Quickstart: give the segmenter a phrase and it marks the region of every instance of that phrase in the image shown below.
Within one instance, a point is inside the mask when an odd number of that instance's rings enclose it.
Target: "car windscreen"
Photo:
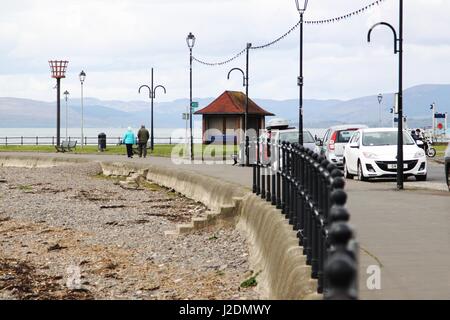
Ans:
[[[299,139],[298,136],[298,132],[287,132],[283,133],[280,133],[280,139],[281,143],[283,141],[291,143],[297,143]],[[309,131],[304,131],[303,140],[304,143],[314,143],[314,139]]]
[[[362,142],[363,146],[390,146],[397,145],[397,131],[386,131],[384,132],[367,132],[363,133],[363,137]],[[403,132],[404,145],[414,145],[415,143],[409,134]]]
[[[337,143],[348,143],[351,138],[356,130],[357,129],[351,129],[347,130],[342,130],[337,132],[337,140],[334,142]]]

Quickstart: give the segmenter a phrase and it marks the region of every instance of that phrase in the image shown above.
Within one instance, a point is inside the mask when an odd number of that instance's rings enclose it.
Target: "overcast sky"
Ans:
[[[55,93],[47,61],[51,59],[65,59],[70,60],[67,77],[62,82],[62,90],[68,89],[73,97],[79,98],[78,74],[83,68],[87,74],[85,89],[86,96],[104,99],[141,100],[146,98],[137,94],[138,85],[150,82],[150,68],[155,67],[155,84],[163,84],[167,89],[167,95],[158,94],[157,100],[165,101],[189,97],[189,58],[185,38],[192,31],[197,39],[194,49],[194,56],[207,61],[219,61],[227,59],[244,48],[247,42],[259,45],[274,39],[292,27],[299,20],[294,0],[38,0],[2,1],[0,16],[0,96],[28,98],[50,101],[54,100]],[[369,45],[366,40],[368,28],[374,23],[382,20],[398,25],[398,0],[386,0],[383,4],[367,13],[337,24],[319,25],[305,25],[305,98],[328,99],[346,99],[383,92],[394,92],[397,87],[397,56],[393,54],[393,36],[389,30],[381,28],[373,33],[373,42]],[[426,83],[450,83],[450,0],[405,0],[405,87]],[[256,98],[287,99],[298,98],[296,79],[298,75],[299,33],[296,31],[280,43],[268,49],[251,51],[250,62],[250,96]],[[194,63],[194,97],[215,97],[224,90],[242,90],[242,80],[237,72],[230,81],[226,79],[228,70],[234,67],[245,67],[245,55],[224,67],[208,67]],[[369,4],[373,0],[310,0],[305,19],[323,19],[341,15]]]

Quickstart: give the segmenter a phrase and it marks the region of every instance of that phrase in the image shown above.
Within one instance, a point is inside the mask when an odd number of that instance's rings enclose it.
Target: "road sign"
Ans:
[[[197,102],[192,102],[191,106],[192,108],[193,109],[197,109],[199,107],[199,103]]]
[[[185,120],[189,120],[189,118],[190,114],[188,113],[183,113],[182,115],[182,119]]]

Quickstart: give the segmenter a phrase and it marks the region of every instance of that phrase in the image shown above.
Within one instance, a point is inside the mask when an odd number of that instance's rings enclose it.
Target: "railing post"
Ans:
[[[257,160],[256,173],[257,182],[256,180],[257,190],[256,194],[259,195],[261,194],[261,167],[260,148],[260,140],[258,135],[256,138],[256,148],[257,152],[256,158]]]
[[[320,164],[318,161],[319,157],[317,153],[312,156],[312,180],[313,184],[312,197],[311,201],[313,209],[311,212],[311,227],[312,241],[311,264],[312,273],[311,275],[313,279],[318,279],[318,267],[320,251],[319,250],[319,239],[320,235],[319,226],[320,220],[319,197],[319,168]]]
[[[8,146],[8,138],[6,135],[5,140],[5,146]]]
[[[347,200],[347,195],[344,190],[345,184],[341,170],[335,169],[331,172],[333,193],[331,195],[331,200],[332,206],[329,213],[328,222],[330,227],[329,234],[329,243],[330,247],[328,251],[327,258],[324,269],[325,273],[324,287],[325,299],[339,300],[346,299],[357,299],[358,295],[358,289],[357,246],[356,242],[353,238],[353,231],[348,223],[350,215],[345,207]],[[328,167],[332,169],[333,165]]]
[[[277,194],[276,205],[277,209],[282,209],[282,196],[281,183],[282,179],[281,166],[281,145],[279,142],[275,142],[276,154],[276,158],[277,184]]]
[[[257,157],[255,162],[253,164],[253,193],[258,194],[257,177],[257,169],[258,163],[259,158]],[[257,139],[256,142],[254,141],[253,140],[253,144],[257,143]],[[257,138],[258,140],[258,137]]]
[[[21,136],[21,146],[23,146],[23,136]]]
[[[288,173],[287,162],[288,144],[287,142],[283,142],[282,151],[282,174],[283,180],[282,185],[283,201],[283,205],[282,212],[286,217],[288,213],[289,192],[288,191]]]

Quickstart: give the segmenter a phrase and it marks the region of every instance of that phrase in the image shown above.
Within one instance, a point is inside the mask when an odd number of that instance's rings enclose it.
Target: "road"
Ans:
[[[349,197],[347,206],[351,215],[351,223],[355,228],[361,248],[360,255],[360,298],[365,299],[450,299],[450,193],[432,190],[409,190],[397,191],[395,180],[385,180],[366,183],[354,180],[347,183],[347,190]],[[250,188],[252,184],[252,170],[248,168],[236,167],[229,165],[210,165],[190,164],[177,167],[237,183]],[[168,159],[162,158],[138,159],[127,159],[122,156],[84,155],[74,155],[66,154],[61,156],[67,158],[83,158],[93,160],[105,160],[155,164],[172,167],[177,166]],[[366,285],[367,277],[366,269],[371,265],[379,265],[381,269],[381,290],[368,290]],[[430,162],[429,171],[429,180],[431,185],[435,184],[444,185],[444,166]],[[411,177],[409,184],[421,186],[423,182],[415,182]]]

